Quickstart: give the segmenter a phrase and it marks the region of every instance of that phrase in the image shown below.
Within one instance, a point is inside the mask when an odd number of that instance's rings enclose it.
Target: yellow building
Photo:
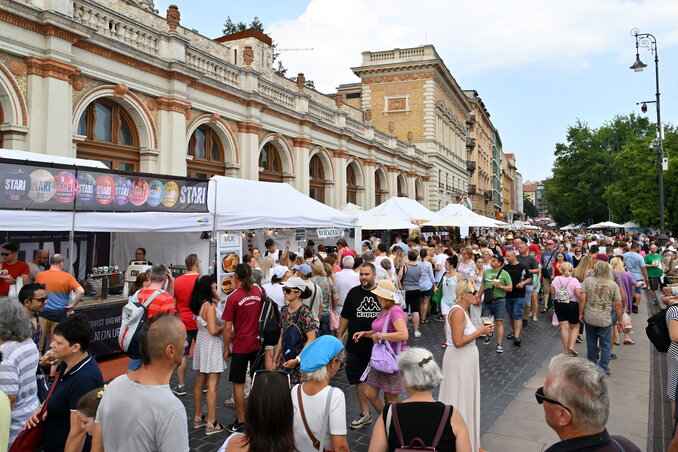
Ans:
[[[470,102],[432,45],[425,45],[420,47],[373,52],[362,52],[362,65],[352,68],[361,82],[339,86],[337,96],[349,105],[363,110],[365,118],[379,131],[390,134],[415,146],[424,151],[426,162],[432,165],[428,187],[427,207],[436,210],[451,202],[456,202],[469,191],[469,180],[467,166],[467,121],[472,110]],[[425,198],[423,193],[410,194],[405,191],[405,187],[398,187],[397,192],[421,200]],[[389,168],[389,177],[393,184],[398,184],[395,175],[398,168]]]
[[[517,212],[515,195],[516,191],[515,185],[516,177],[516,163],[514,154],[508,153],[502,153],[502,210],[501,217],[506,221],[512,222]]]
[[[467,156],[467,168],[469,172],[471,191],[475,190],[475,194],[469,196],[472,200],[473,210],[477,213],[494,218],[495,214],[493,179],[493,137],[496,130],[490,119],[490,114],[476,90],[465,90],[464,92],[472,106],[472,114],[469,121],[469,144],[475,143],[475,146],[469,146]]]

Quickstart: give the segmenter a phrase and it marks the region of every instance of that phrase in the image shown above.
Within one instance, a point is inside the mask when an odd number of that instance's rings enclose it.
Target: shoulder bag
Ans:
[[[445,277],[446,272],[444,272],[437,286],[437,290],[433,293],[431,297],[431,301],[434,303],[440,303],[442,299],[443,295],[443,285]]]
[[[321,452],[322,452],[326,449],[324,448],[328,430],[329,428],[330,405],[333,391],[337,388],[331,387],[325,402],[323,421],[319,440],[314,436],[309,426],[305,415],[305,411],[303,405],[301,383],[297,387],[297,394],[300,413],[304,427],[308,436],[312,443],[314,448]]]
[[[397,356],[388,340],[382,340],[373,345],[370,362],[370,367],[378,371],[389,374],[395,373],[399,370],[397,362]],[[381,333],[386,333],[390,322],[390,316],[391,312],[390,310],[386,317]],[[402,342],[398,342],[397,348],[397,352],[400,353],[402,345]]]
[[[42,419],[46,411],[48,402],[58,384],[60,377],[60,373],[57,373],[53,383],[46,398],[41,407],[38,413],[38,417],[40,421],[34,428],[25,428],[18,434],[8,452],[32,452],[41,449],[44,437],[44,422]]]

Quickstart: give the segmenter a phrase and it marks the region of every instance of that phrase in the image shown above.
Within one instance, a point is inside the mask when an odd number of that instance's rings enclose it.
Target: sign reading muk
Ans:
[[[207,200],[208,180],[156,175],[108,170],[97,170],[59,165],[44,166],[12,162],[8,160],[0,160],[0,209],[10,209],[126,212],[149,211],[174,212],[207,212]]]

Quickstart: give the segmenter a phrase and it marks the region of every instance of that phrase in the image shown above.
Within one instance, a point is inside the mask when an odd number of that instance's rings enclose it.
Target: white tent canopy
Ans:
[[[349,215],[353,215],[355,216],[359,215],[364,212],[364,210],[361,206],[348,202],[338,210]]]
[[[376,213],[371,215],[363,216],[358,220],[358,224],[362,229],[371,230],[389,230],[410,229],[417,226],[408,221],[395,217],[386,213]]]
[[[393,197],[385,202],[358,216],[361,218],[378,213],[385,213],[405,221],[416,221],[431,220],[437,216],[434,213],[413,199],[402,197]]]
[[[632,221],[628,221],[630,222],[623,223],[621,226],[626,229],[633,229],[641,227],[636,223]]]
[[[610,221],[605,221],[607,222],[602,222],[598,223],[588,226],[588,229],[602,228],[603,229],[608,228],[612,228],[612,229],[617,228],[621,228],[625,227],[621,225]]]
[[[486,217],[479,215],[472,216],[466,215],[456,215],[452,214],[437,218],[426,223],[425,226],[438,226],[445,227],[449,226],[462,227],[497,227],[496,222]]]
[[[33,152],[23,151],[8,149],[0,149],[0,157],[10,159],[21,161],[25,161],[33,163],[38,163],[70,165],[90,168],[109,169],[101,161],[67,157],[55,155],[42,154]]]
[[[342,212],[315,200],[301,193],[288,184],[254,181],[214,175],[208,191],[208,207],[213,213],[216,199],[216,229],[221,230],[245,230],[265,228],[311,228],[334,227],[355,227],[356,217]]]
[[[466,217],[472,217],[474,218],[479,217],[489,221],[491,224],[487,223],[487,221],[476,227],[505,227],[510,224],[487,217],[474,212],[463,204],[454,204],[450,203],[436,213],[436,219],[440,219],[445,218],[451,215],[455,217],[461,216]],[[433,224],[426,224],[431,226]],[[468,226],[474,226],[473,224]]]

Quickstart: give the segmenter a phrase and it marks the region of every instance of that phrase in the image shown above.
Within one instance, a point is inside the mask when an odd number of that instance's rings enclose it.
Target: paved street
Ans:
[[[556,329],[550,326],[550,317],[543,315],[537,323],[530,322],[528,329],[524,331],[522,347],[518,348],[514,347],[511,341],[505,341],[505,352],[497,355],[494,342],[486,347],[479,341],[481,376],[481,435],[484,435],[502,413],[518,394],[525,384],[535,373],[544,360],[550,356],[559,341]],[[423,337],[416,339],[411,336],[408,343],[413,346],[423,346],[433,351],[440,364],[445,351],[440,347],[443,339],[442,322],[431,321],[428,325],[422,325]],[[215,451],[226,437],[227,433],[208,436],[204,436],[204,429],[194,430],[189,424],[191,449],[201,451]],[[350,421],[357,416],[359,409],[353,389],[348,386],[344,376],[341,372],[331,383],[344,390],[347,396],[347,416]],[[234,411],[223,406],[223,400],[231,396],[231,388],[227,381],[227,370],[220,385],[218,416],[219,422],[226,424],[232,422]],[[349,430],[348,439],[352,451],[366,451],[369,443],[371,431],[371,427],[356,431]],[[186,407],[189,419],[193,417],[193,398],[190,394],[181,398]],[[194,385],[191,371],[186,385],[190,389]]]

